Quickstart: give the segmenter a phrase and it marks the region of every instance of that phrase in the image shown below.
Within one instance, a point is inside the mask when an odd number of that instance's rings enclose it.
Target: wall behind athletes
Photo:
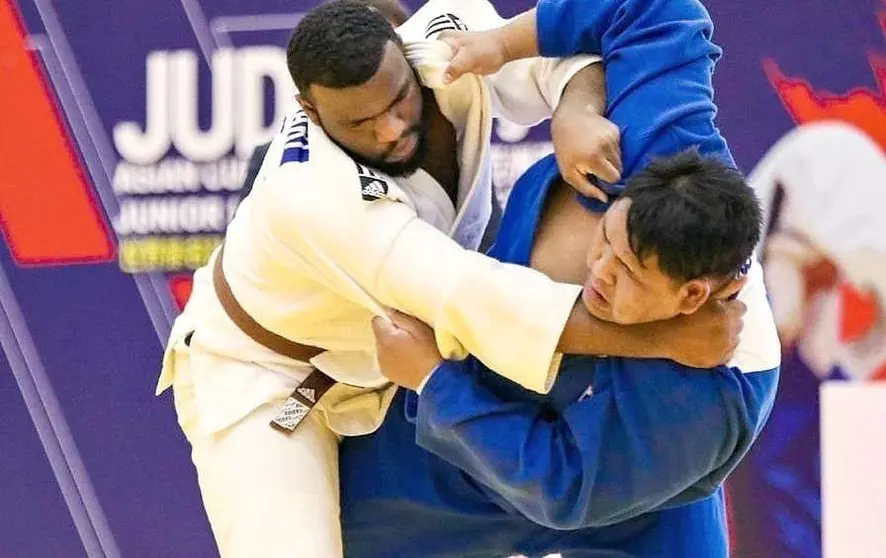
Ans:
[[[235,208],[251,149],[272,136],[293,93],[282,50],[289,32],[312,2],[304,0],[130,0],[123,2],[36,0],[0,0],[0,231],[0,342],[0,441],[0,556],[209,556],[214,548],[197,492],[186,443],[177,429],[171,399],[152,396],[164,339],[190,287],[189,278],[219,240]],[[886,81],[886,11],[877,1],[709,0],[719,42],[727,50],[716,77],[722,126],[744,171],[750,172],[778,140],[799,124],[832,118],[852,123],[852,128],[813,127],[790,135],[754,176],[775,217],[765,248],[780,265],[773,291],[786,348],[783,388],[766,434],[729,485],[736,556],[820,556],[818,389],[821,380],[848,376],[861,381],[884,375],[882,293],[875,271],[860,271],[838,242],[820,242],[819,237],[846,239],[848,254],[860,244],[877,259],[886,231],[875,219],[848,219],[884,195],[886,183],[870,180],[886,163],[886,105],[882,88]],[[551,147],[545,125],[530,131],[499,122],[494,153],[496,187],[503,195],[520,172]],[[530,6],[529,0],[497,0],[499,11],[508,16]],[[807,196],[857,201],[808,207],[799,202]]]

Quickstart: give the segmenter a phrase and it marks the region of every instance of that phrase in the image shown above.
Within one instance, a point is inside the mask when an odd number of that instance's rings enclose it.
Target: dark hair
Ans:
[[[354,87],[366,82],[377,72],[389,40],[399,44],[400,40],[394,29],[379,11],[370,7],[364,2],[352,0],[336,0],[321,5],[312,10],[298,23],[288,44],[287,55],[288,68],[297,88],[302,95],[308,95],[310,86],[314,84],[332,88]]]
[[[632,249],[641,261],[650,255],[657,254],[660,269],[671,278],[684,281],[702,277],[730,278],[738,273],[747,262],[760,238],[762,223],[762,214],[758,198],[740,173],[714,157],[703,157],[693,149],[674,156],[654,161],[629,181],[623,195],[632,200],[627,219],[627,230]]]
[[[358,0],[366,5],[379,11],[383,17],[396,27],[402,25],[410,16],[409,9],[399,0]]]

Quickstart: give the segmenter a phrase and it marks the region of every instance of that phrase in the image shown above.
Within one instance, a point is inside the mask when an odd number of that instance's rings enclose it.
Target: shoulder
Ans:
[[[345,214],[352,214],[383,200],[396,201],[406,201],[406,195],[391,177],[355,161],[326,137],[321,129],[309,122],[304,127],[300,124],[284,128],[281,134],[284,138],[285,146],[277,150],[276,155],[279,159],[274,168],[269,169],[262,183],[256,185],[255,196],[268,215],[277,215],[282,218],[302,218],[312,220],[318,215],[334,212]]]

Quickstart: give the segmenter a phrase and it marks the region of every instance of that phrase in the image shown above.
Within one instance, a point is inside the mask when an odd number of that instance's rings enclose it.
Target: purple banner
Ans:
[[[5,450],[0,461],[0,556],[210,556],[216,552],[200,500],[187,445],[177,426],[170,396],[153,397],[164,342],[174,318],[189,292],[190,271],[201,265],[219,240],[236,204],[251,150],[274,134],[293,93],[282,50],[293,25],[315,3],[302,0],[188,0],[115,2],[39,0],[0,0],[0,64],[4,76],[0,96],[0,228],[6,241],[0,244],[0,394],[4,420],[0,424]],[[873,164],[886,164],[882,151],[886,146],[886,10],[879,1],[709,0],[718,42],[726,49],[716,77],[721,125],[743,170],[751,174],[761,159],[773,161],[773,172],[752,175],[768,194],[773,226],[765,248],[772,261],[792,261],[782,290],[774,289],[785,308],[776,307],[786,352],[781,393],[771,421],[755,450],[729,483],[735,556],[810,557],[821,556],[818,436],[818,387],[821,379],[842,377],[865,380],[886,376],[886,357],[864,347],[884,345],[881,283],[852,257],[851,234],[794,223],[844,221],[837,213],[807,214],[781,202],[810,181],[786,162],[812,142],[803,136],[776,155],[770,149],[797,125],[838,119],[876,148]],[[522,170],[551,149],[546,126],[528,130],[498,122],[494,158],[496,189],[502,197]],[[886,183],[870,186],[834,170],[834,182],[821,185],[823,195],[871,200]],[[505,16],[531,6],[529,0],[494,1]],[[810,237],[847,238],[845,252]],[[860,167],[829,151],[819,156]],[[874,244],[861,246],[884,257]],[[803,249],[789,242],[800,235]]]

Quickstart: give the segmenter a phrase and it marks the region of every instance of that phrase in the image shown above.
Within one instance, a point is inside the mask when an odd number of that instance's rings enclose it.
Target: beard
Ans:
[[[330,140],[352,158],[355,162],[381,172],[392,177],[408,176],[414,173],[424,161],[429,149],[427,125],[423,115],[421,123],[409,129],[403,137],[407,138],[413,134],[417,134],[416,148],[412,155],[406,160],[394,162],[387,161],[384,155],[380,157],[367,157],[349,148],[327,133]]]
[[[340,142],[327,132],[327,136],[330,140],[347,154],[357,163],[372,168],[392,177],[409,176],[419,169],[429,151],[429,131],[432,118],[431,112],[436,103],[428,101],[427,95],[433,95],[432,91],[422,88],[423,103],[419,122],[404,133],[401,140],[415,133],[417,138],[415,151],[409,158],[403,161],[391,162],[386,160],[387,153],[377,157],[368,157],[353,150]]]

